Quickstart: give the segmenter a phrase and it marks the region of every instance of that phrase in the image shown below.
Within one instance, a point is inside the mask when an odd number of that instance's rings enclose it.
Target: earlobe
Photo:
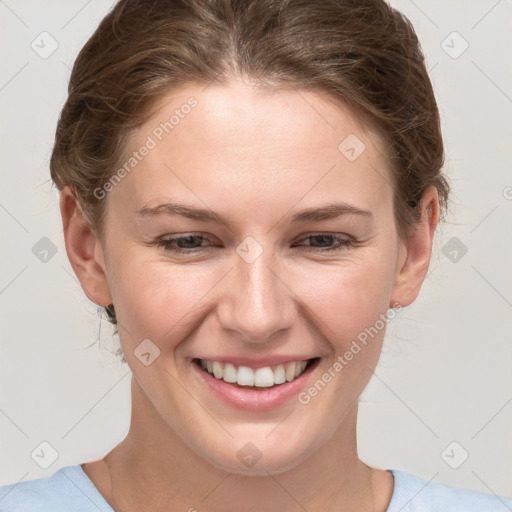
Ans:
[[[106,274],[102,247],[94,232],[90,227],[88,222],[84,217],[71,188],[67,186],[60,192],[60,208],[62,219],[66,251],[71,265],[80,282],[87,297],[97,305],[107,305],[113,302],[111,297]]]
[[[400,242],[402,250],[398,258],[394,284],[391,296],[390,305],[399,303],[403,307],[412,303],[418,295],[430,264],[433,240],[439,217],[439,207],[437,190],[433,185],[426,189],[420,204],[421,212],[421,220],[416,229],[410,236],[407,242]]]

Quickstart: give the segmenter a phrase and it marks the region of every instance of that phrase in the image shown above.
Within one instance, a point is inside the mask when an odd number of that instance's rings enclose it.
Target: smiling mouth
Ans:
[[[238,365],[216,361],[210,361],[196,358],[191,361],[203,371],[220,380],[239,388],[260,390],[265,389],[272,389],[295,380],[319,361],[321,357],[316,357],[307,360],[290,362],[281,364],[254,369],[248,366]]]

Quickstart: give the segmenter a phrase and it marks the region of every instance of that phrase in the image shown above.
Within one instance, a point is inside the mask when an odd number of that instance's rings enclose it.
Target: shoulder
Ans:
[[[91,481],[83,471],[80,465],[70,465],[55,471],[51,476],[0,486],[0,512],[68,512],[72,510],[78,512],[113,512],[112,508],[107,503]]]
[[[388,469],[393,475],[395,484],[391,500],[386,512],[481,512],[512,512],[512,499],[506,497],[463,488],[458,488],[430,480],[426,480],[407,472],[395,469]]]

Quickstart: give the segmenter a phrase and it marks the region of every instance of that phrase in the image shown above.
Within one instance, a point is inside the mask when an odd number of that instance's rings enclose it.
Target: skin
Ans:
[[[291,354],[321,357],[320,364],[310,376],[309,387],[350,347],[350,343],[393,305],[407,306],[417,297],[429,265],[434,234],[438,219],[438,197],[435,187],[427,188],[421,204],[422,220],[407,242],[398,237],[393,212],[391,180],[384,144],[376,133],[363,127],[349,109],[316,92],[287,89],[267,93],[245,82],[232,82],[228,85],[187,84],[168,95],[156,108],[151,118],[133,133],[132,150],[139,148],[156,126],[194,95],[199,104],[105,197],[107,210],[105,244],[101,243],[81,215],[68,186],[61,193],[60,204],[68,256],[88,298],[98,305],[115,304],[123,352],[132,371],[132,417],[128,436],[105,457],[81,466],[115,511],[147,510],[254,511],[386,510],[393,491],[392,473],[366,464],[358,458],[356,432],[358,400],[380,358],[384,328],[306,406],[294,399],[269,412],[249,412],[225,405],[213,396],[191,370],[189,359],[203,355],[253,356]],[[212,210],[230,219],[230,227],[173,215],[138,220],[135,212],[150,201],[153,206],[168,200]],[[349,213],[333,219],[292,224],[290,216],[301,210],[335,201],[343,201],[372,212],[371,218]],[[181,256],[150,243],[159,238],[193,233],[207,236],[201,251]],[[367,148],[355,161],[349,161],[337,148],[349,134],[356,134]],[[306,237],[319,233],[353,236],[359,243],[325,253],[313,251],[334,245],[333,241]],[[160,356],[146,367],[133,353],[142,340],[149,339],[160,349]],[[249,264],[235,250],[248,235],[256,239],[264,252]],[[263,456],[253,467],[243,466],[236,454],[248,441],[254,444]],[[197,240],[187,247],[201,247]]]

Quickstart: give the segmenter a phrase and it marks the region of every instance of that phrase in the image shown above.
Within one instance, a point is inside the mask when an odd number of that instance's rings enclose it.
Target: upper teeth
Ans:
[[[217,378],[229,383],[236,383],[242,386],[270,387],[276,384],[281,384],[287,381],[291,381],[298,377],[304,370],[308,361],[299,361],[277,365],[273,370],[270,366],[255,369],[245,366],[239,366],[237,369],[232,363],[224,363],[216,361],[201,360],[200,361],[202,367]]]

